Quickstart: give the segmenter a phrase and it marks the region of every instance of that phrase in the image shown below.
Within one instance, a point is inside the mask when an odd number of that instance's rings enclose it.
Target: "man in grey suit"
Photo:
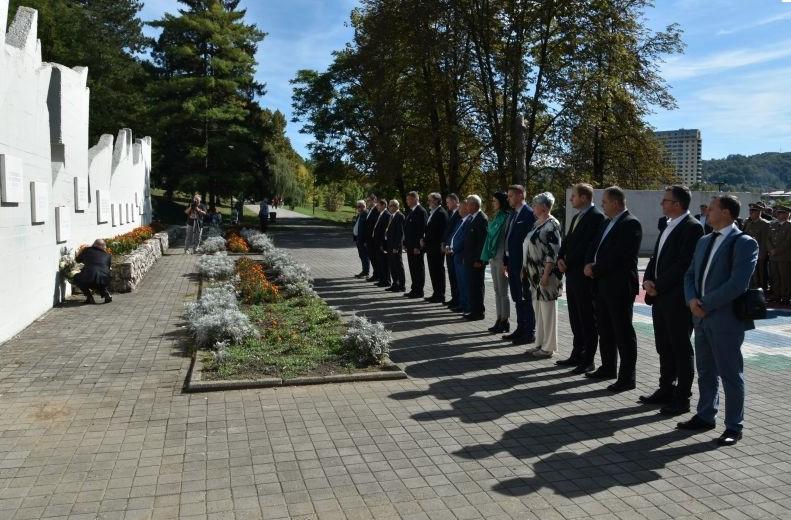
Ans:
[[[753,238],[741,232],[735,224],[740,208],[738,200],[729,194],[713,198],[708,210],[707,220],[713,231],[698,241],[692,263],[685,274],[684,285],[685,298],[692,312],[695,331],[695,355],[698,374],[699,400],[696,413],[690,420],[679,423],[677,427],[684,430],[710,430],[714,428],[719,405],[718,379],[722,379],[725,395],[725,431],[716,441],[723,446],[735,445],[742,437],[745,392],[743,360],[741,348],[746,330],[754,328],[752,321],[741,321],[734,313],[734,301],[746,291],[757,262],[758,246]]]

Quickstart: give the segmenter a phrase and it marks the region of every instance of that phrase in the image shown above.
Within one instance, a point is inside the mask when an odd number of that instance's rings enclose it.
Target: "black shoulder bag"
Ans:
[[[765,296],[762,288],[748,288],[745,292],[736,298],[733,302],[733,310],[737,318],[743,321],[758,320],[767,318],[767,309]],[[733,239],[730,246],[730,256],[731,272],[733,267],[733,260],[735,244],[737,237],[745,233],[740,232]]]

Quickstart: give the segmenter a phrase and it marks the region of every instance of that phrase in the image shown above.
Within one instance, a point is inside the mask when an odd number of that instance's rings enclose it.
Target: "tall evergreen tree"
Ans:
[[[168,14],[151,25],[162,30],[154,46],[152,54],[159,78],[150,88],[160,129],[160,151],[158,155],[158,168],[169,191],[178,188],[211,192],[215,196],[236,193],[247,183],[244,174],[246,158],[235,149],[250,139],[249,117],[255,96],[263,94],[265,88],[254,79],[256,50],[265,34],[254,25],[243,22],[247,11],[238,8],[239,0],[179,0],[187,7],[178,11],[178,15]]]

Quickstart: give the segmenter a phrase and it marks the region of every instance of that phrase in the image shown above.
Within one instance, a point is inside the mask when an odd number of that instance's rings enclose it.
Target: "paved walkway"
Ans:
[[[182,355],[182,304],[195,298],[194,258],[173,250],[159,261],[135,293],[116,296],[112,305],[86,306],[75,303],[53,310],[0,348],[0,519],[29,518],[202,518],[436,519],[671,518],[791,518],[791,461],[789,340],[787,318],[772,319],[770,347],[748,358],[748,421],[745,440],[734,448],[717,449],[711,441],[716,432],[689,436],[673,430],[674,421],[636,404],[637,394],[652,390],[658,369],[648,321],[637,317],[640,346],[638,391],[609,396],[602,385],[557,369],[551,360],[530,360],[521,351],[481,331],[491,323],[463,323],[439,306],[406,300],[351,278],[358,266],[347,232],[306,219],[290,220],[278,215],[275,242],[314,268],[319,293],[342,311],[357,311],[384,322],[395,332],[394,359],[406,363],[409,380],[185,395],[180,391],[189,363]],[[561,324],[561,344],[568,349],[569,333],[565,319]]]

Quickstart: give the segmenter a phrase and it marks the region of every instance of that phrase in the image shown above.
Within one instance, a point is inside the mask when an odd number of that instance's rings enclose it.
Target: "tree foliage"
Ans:
[[[782,190],[786,191],[791,190],[791,152],[782,153],[770,152],[750,156],[738,155],[730,155],[723,159],[703,160],[703,178],[709,183],[725,183],[725,189],[738,191],[745,190],[775,191]]]

